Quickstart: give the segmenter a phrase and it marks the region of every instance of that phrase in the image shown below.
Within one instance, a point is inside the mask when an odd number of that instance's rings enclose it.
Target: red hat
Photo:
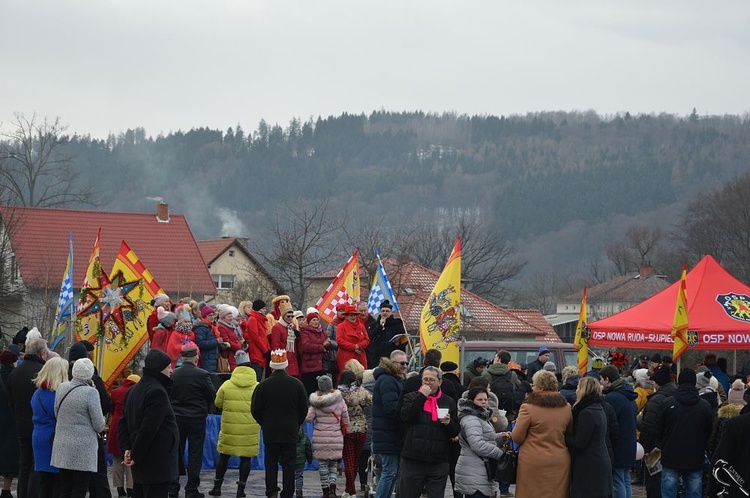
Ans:
[[[312,319],[320,317],[318,313],[308,313],[306,316],[306,320],[309,324]]]
[[[344,312],[345,315],[349,315],[353,314],[358,315],[359,311],[358,313],[356,306],[352,305],[346,305]]]
[[[341,302],[336,305],[336,311],[342,311],[346,310],[347,306],[349,306],[347,303]]]
[[[205,305],[201,310],[201,317],[204,318],[211,314],[216,313],[216,309],[213,307],[209,305]]]

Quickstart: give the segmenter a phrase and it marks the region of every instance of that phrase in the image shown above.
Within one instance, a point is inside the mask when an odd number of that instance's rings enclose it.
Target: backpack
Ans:
[[[515,390],[511,380],[512,370],[501,376],[493,376],[493,380],[491,384],[491,391],[498,397],[498,409],[505,410],[509,414],[514,413],[515,409]]]

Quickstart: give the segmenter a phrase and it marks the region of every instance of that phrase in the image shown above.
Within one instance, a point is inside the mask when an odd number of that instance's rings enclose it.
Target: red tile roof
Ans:
[[[10,227],[11,243],[25,284],[32,288],[60,286],[68,253],[69,232],[73,233],[74,253],[73,276],[76,289],[81,285],[98,230],[101,226],[101,245],[100,260],[103,267],[109,271],[114,261],[122,240],[126,241],[165,291],[174,294],[173,298],[188,295],[208,295],[217,293],[215,287],[184,215],[170,214],[168,222],[157,221],[155,213],[130,213],[38,208],[13,208],[5,207],[0,209],[0,214]]]

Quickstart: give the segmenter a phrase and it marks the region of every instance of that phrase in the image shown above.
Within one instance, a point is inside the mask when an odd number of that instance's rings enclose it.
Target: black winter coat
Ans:
[[[744,481],[744,489],[750,491],[750,453],[750,417],[750,413],[738,416],[726,421],[723,428],[723,433],[712,459],[712,468],[715,468],[718,460],[723,460],[737,472]],[[716,496],[725,487],[717,481],[712,472],[709,481],[709,491],[708,496]],[[732,482],[727,498],[745,498],[746,495],[742,494]],[[720,477],[729,482],[725,473],[720,472]]]
[[[394,336],[406,333],[402,320],[391,315],[386,319],[384,327],[380,325],[380,321],[371,317],[365,325],[370,339],[370,343],[367,349],[368,368],[374,368],[378,366],[382,357],[389,358],[391,353],[396,349],[403,349],[403,347],[397,347],[391,340]]]
[[[607,418],[602,405],[602,401],[599,395],[585,397],[573,408],[574,434],[565,436],[566,443],[571,453],[571,496],[575,498],[596,498],[610,495],[612,491],[612,482],[611,463],[607,448]]]
[[[614,457],[614,467],[621,468],[625,467],[629,468],[636,464],[636,422],[637,406],[635,400],[637,396],[630,385],[624,384],[610,391],[605,395],[605,399],[614,409],[617,416],[618,430],[617,442],[613,445]]]
[[[443,376],[443,382],[442,386],[444,393],[449,394],[453,399],[457,404],[459,399],[463,396],[462,395],[467,389],[461,382],[459,378],[455,374],[449,373],[445,373]]]
[[[673,396],[665,399],[660,409],[659,431],[661,435],[658,446],[662,449],[662,466],[685,471],[702,470],[704,462],[708,441],[711,434],[713,417],[710,405],[699,396],[697,388],[691,384],[683,384],[678,387]]]
[[[216,393],[210,374],[206,371],[189,362],[185,362],[171,374],[172,387],[170,391],[170,397],[173,409],[176,417],[195,418],[205,420],[214,401]]]
[[[424,410],[424,405],[427,399],[421,392],[418,391],[404,395],[400,416],[406,427],[406,432],[401,457],[426,462],[448,462],[449,453],[452,443],[450,439],[458,436],[460,429],[456,403],[452,398],[444,394],[436,401],[439,408],[449,408],[450,421],[447,425],[431,419],[431,414]]]
[[[640,437],[640,442],[644,449],[648,453],[658,446],[658,442],[661,436],[659,426],[659,421],[661,406],[665,399],[673,395],[677,389],[677,385],[673,382],[669,382],[650,395],[643,411],[642,422]]]
[[[380,365],[373,373],[376,380],[373,390],[372,423],[372,441],[374,454],[400,454],[403,442],[403,427],[398,410],[400,397],[403,389],[403,382],[398,371],[389,359],[382,359]]]
[[[126,395],[124,411],[119,423],[117,436],[121,451],[130,450],[134,463],[132,470],[134,482],[142,484],[154,484],[170,482],[178,478],[179,431],[169,399],[168,390],[171,385],[171,380],[163,374],[144,368],[141,380],[130,389]]]
[[[617,414],[612,406],[604,400],[603,396],[601,396],[602,403],[602,407],[605,413],[607,421],[607,439],[606,443],[608,452],[612,466],[614,466],[615,461],[614,450],[619,434],[619,426],[617,420]]]
[[[284,370],[275,370],[267,379],[257,385],[253,393],[251,404],[251,412],[254,419],[262,426],[264,443],[297,443],[297,431],[306,418],[308,407],[308,400],[307,393],[301,381],[290,375]]]
[[[33,380],[44,365],[44,361],[39,357],[35,355],[25,355],[23,363],[14,369],[10,376],[8,386],[13,407],[16,419],[16,425],[19,439],[31,439],[33,428],[32,416],[31,399],[36,389]]]

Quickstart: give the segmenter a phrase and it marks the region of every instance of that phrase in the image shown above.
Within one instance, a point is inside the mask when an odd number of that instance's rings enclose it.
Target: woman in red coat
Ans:
[[[369,344],[369,338],[366,330],[362,322],[358,320],[358,313],[356,307],[352,305],[348,305],[344,311],[345,321],[338,325],[336,329],[336,338],[339,348],[337,358],[337,364],[340,372],[344,372],[346,362],[351,359],[357,359],[362,365],[366,365],[367,362],[365,350]]]
[[[281,307],[281,315],[278,321],[272,328],[270,339],[270,350],[285,349],[287,353],[288,366],[286,372],[290,375],[299,378],[300,374],[298,363],[296,341],[297,343],[298,331],[294,329],[293,322],[294,313],[290,304],[286,303]]]
[[[126,394],[141,378],[134,374],[129,376],[123,381],[122,386],[115,389],[111,393],[112,404],[111,407],[111,416],[108,433],[107,444],[107,453],[113,454],[112,475],[113,485],[117,488],[119,496],[132,495],[133,481],[131,467],[123,466],[123,453],[120,449],[117,437],[118,425],[119,421],[122,417],[123,413]]]
[[[331,342],[320,326],[320,321],[318,313],[309,313],[306,317],[307,325],[302,326],[300,332],[299,348],[301,380],[309,396],[312,393],[318,390],[317,378],[325,373],[323,366],[323,359],[326,354],[327,349],[330,348]]]
[[[260,381],[265,370],[270,353],[269,335],[266,332],[266,315],[262,312],[267,305],[261,300],[256,300],[251,303],[248,301],[241,302],[241,311],[244,312],[246,318],[241,321],[240,326],[245,340],[248,346],[248,352],[250,356],[251,367],[256,371],[258,381]]]
[[[222,349],[220,355],[227,359],[232,372],[236,366],[235,353],[240,350],[244,349],[241,336],[241,332],[235,327],[233,311],[230,307],[221,307],[219,311],[219,316],[218,329],[221,336],[220,345]]]

